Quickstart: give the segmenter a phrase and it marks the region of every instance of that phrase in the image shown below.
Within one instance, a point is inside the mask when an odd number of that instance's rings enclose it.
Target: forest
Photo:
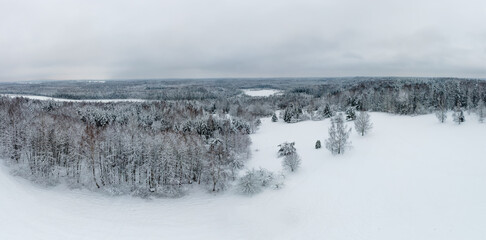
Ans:
[[[115,99],[134,98],[150,100],[141,102],[92,102],[44,101],[20,97],[0,96],[0,155],[12,168],[15,173],[40,184],[47,185],[65,184],[74,188],[83,188],[115,194],[128,194],[140,196],[180,197],[196,185],[213,192],[223,191],[229,188],[239,177],[251,155],[249,135],[257,131],[261,117],[280,118],[290,124],[301,121],[320,120],[334,116],[338,112],[370,111],[406,115],[416,115],[448,111],[482,111],[485,99],[486,81],[474,79],[436,78],[372,78],[358,77],[334,79],[250,79],[246,81],[231,79],[203,80],[163,80],[129,81],[91,83],[78,81],[44,82],[29,84],[0,83],[0,92],[12,94],[31,94],[72,99]],[[280,89],[283,93],[265,97],[251,97],[243,94],[242,89]],[[296,156],[284,158],[292,172],[301,160]],[[242,178],[250,178],[257,174],[268,176],[264,171],[259,173],[251,170]]]

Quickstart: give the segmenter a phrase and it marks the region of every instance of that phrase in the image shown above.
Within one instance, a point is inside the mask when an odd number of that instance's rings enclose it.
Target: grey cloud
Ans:
[[[321,1],[305,0],[301,1],[279,0],[260,1],[252,0],[244,1],[218,0],[144,1],[136,2],[125,0],[90,1],[68,0],[24,1],[10,1],[0,0],[0,81],[47,79],[90,79],[198,77],[341,76],[367,75],[430,76],[485,77],[485,63],[486,2],[472,0],[459,2],[453,1],[389,1],[329,0]]]

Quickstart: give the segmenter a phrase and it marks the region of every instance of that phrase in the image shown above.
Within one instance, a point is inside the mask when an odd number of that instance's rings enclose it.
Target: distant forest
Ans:
[[[139,102],[110,102],[106,103],[84,102],[44,101],[22,98],[0,97],[0,153],[18,174],[42,184],[53,185],[59,183],[117,194],[150,195],[169,197],[181,196],[193,185],[201,186],[211,191],[223,191],[235,180],[249,158],[250,134],[257,130],[262,117],[271,117],[278,109],[284,121],[290,123],[306,120],[319,120],[332,116],[334,112],[343,112],[351,108],[358,111],[373,111],[407,115],[427,114],[440,110],[472,110],[485,103],[486,81],[474,79],[436,78],[377,78],[357,77],[353,78],[268,79],[136,80],[96,82],[90,81],[69,81],[26,83],[0,83],[0,93],[37,95],[71,99],[145,99],[153,101]],[[252,97],[244,95],[242,89],[280,89],[283,93],[266,97]]]

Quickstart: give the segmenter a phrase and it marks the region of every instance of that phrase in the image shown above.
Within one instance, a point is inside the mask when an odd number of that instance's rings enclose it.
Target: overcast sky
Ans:
[[[14,0],[10,1],[0,0],[0,81],[14,81],[48,79],[96,79],[242,77],[369,76],[431,76],[486,77],[486,0],[471,1],[387,0],[240,0],[236,1],[210,0],[139,1],[131,0],[50,0],[34,1]]]

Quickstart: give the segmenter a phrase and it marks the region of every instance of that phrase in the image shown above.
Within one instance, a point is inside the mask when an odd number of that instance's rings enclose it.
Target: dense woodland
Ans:
[[[94,104],[59,102],[31,100],[23,98],[1,98],[0,103],[1,112],[2,154],[16,164],[20,173],[37,181],[52,184],[62,181],[76,187],[100,188],[115,193],[133,193],[140,195],[155,193],[167,196],[176,196],[184,192],[188,184],[203,184],[213,191],[223,190],[228,182],[236,177],[237,171],[243,167],[249,153],[248,148],[250,141],[248,136],[256,126],[244,119],[223,114],[210,113],[196,103],[189,102],[113,103]]]
[[[200,186],[212,191],[224,191],[240,174],[250,156],[250,134],[258,128],[260,117],[272,117],[277,122],[276,110],[280,110],[280,118],[289,123],[307,120],[319,120],[334,116],[336,112],[373,111],[412,115],[451,110],[483,110],[486,90],[486,81],[473,79],[379,78],[347,78],[343,79],[266,79],[243,81],[234,79],[214,80],[127,81],[115,86],[113,82],[99,83],[73,82],[22,84],[0,84],[0,92],[42,95],[77,99],[100,98],[137,98],[154,100],[145,102],[114,102],[110,103],[43,101],[23,98],[0,97],[0,152],[17,173],[39,183],[51,185],[59,183],[117,194],[151,195],[172,197],[182,195],[192,186]],[[240,89],[250,87],[282,89],[283,94],[266,97],[250,97],[242,94]],[[250,179],[258,175],[269,177],[268,173],[249,171],[245,177]],[[113,85],[113,90],[102,92]]]

